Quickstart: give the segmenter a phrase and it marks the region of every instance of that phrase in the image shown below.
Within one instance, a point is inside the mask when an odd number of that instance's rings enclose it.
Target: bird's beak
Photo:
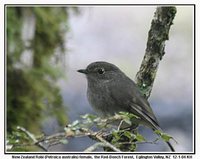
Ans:
[[[87,70],[85,69],[81,69],[79,70],[76,71],[84,74],[88,74]]]

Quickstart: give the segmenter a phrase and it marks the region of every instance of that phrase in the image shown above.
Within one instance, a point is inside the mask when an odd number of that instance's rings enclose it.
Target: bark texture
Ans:
[[[147,98],[150,96],[157,70],[158,70],[159,63],[162,59],[165,53],[165,41],[169,39],[169,31],[176,13],[176,7],[170,6],[168,7],[157,7],[157,8],[154,14],[154,17],[151,23],[151,27],[148,34],[148,39],[144,57],[142,63],[138,72],[136,75],[136,82],[144,96]]]

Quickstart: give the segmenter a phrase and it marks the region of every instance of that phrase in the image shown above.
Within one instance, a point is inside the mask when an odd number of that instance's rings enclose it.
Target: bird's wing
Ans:
[[[146,124],[151,126],[154,129],[160,129],[158,122],[148,102],[141,94],[138,88],[134,82],[130,79],[126,79],[128,78],[124,79],[124,82],[120,81],[118,82],[116,81],[111,84],[109,89],[111,98],[113,98],[116,102],[116,106],[119,106],[125,108],[126,111],[131,112],[136,115],[143,119]],[[122,84],[125,82],[127,84]]]

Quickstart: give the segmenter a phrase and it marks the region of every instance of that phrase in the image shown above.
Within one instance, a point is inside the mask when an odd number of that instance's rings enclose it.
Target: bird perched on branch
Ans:
[[[104,117],[108,117],[122,111],[125,112],[129,112],[134,114],[140,118],[133,124],[141,124],[149,127],[154,130],[161,130],[161,129],[155,116],[150,105],[147,100],[143,97],[135,83],[128,77],[116,66],[112,64],[107,62],[99,61],[100,62],[95,62],[88,65],[86,69],[81,69],[77,71],[86,75],[88,83],[87,95],[89,102],[94,109],[97,113]],[[166,142],[171,150],[171,151],[175,151],[173,147],[170,142]]]

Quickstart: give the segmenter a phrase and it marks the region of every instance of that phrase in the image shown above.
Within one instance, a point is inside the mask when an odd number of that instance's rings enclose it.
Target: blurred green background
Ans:
[[[26,127],[29,130],[35,133],[41,132],[42,121],[49,116],[55,116],[59,124],[66,124],[67,120],[66,111],[64,108],[63,101],[60,92],[60,90],[56,84],[56,81],[60,78],[64,77],[62,70],[64,69],[63,60],[66,52],[65,43],[65,38],[64,36],[68,29],[68,14],[66,8],[48,7],[6,7],[7,19],[7,84],[7,130],[9,133],[19,125]],[[25,34],[24,31],[29,30],[29,35]]]

